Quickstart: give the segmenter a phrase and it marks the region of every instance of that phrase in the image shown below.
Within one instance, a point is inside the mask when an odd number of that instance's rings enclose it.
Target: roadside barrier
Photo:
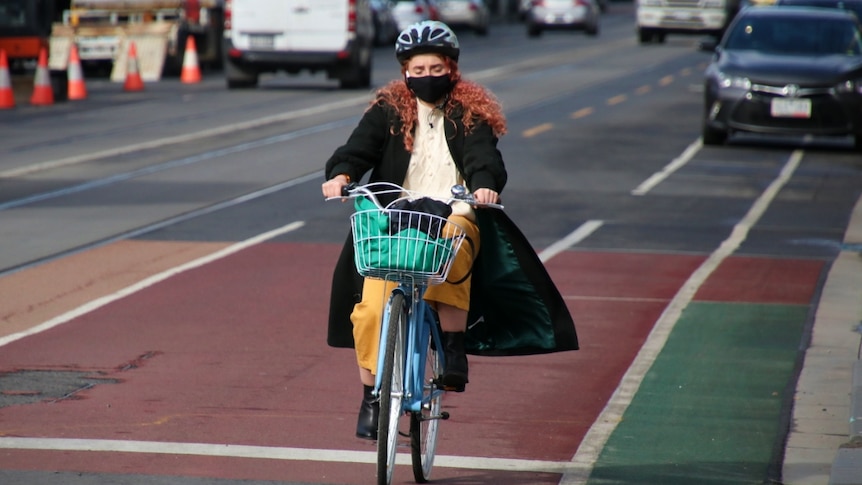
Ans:
[[[54,98],[47,61],[47,50],[43,47],[39,53],[38,61],[34,83],[34,90],[30,100],[30,104],[39,106],[50,105],[54,105]]]
[[[145,88],[139,71],[136,46],[134,42],[130,42],[128,57],[128,64],[126,76],[124,84],[124,91],[141,91]]]
[[[15,107],[14,93],[12,87],[7,55],[5,50],[0,49],[0,109],[9,109]]]
[[[195,40],[193,36],[189,35],[186,42],[181,75],[181,83],[199,83],[201,80],[201,72],[199,66]]]
[[[87,98],[87,91],[84,83],[83,72],[79,56],[78,49],[73,42],[70,49],[70,58],[67,71],[68,77],[68,100],[81,100]]]

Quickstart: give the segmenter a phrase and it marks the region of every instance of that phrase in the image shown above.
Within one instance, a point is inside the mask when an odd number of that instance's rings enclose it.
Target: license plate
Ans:
[[[669,17],[675,20],[687,20],[692,19],[694,15],[690,12],[682,10],[683,11],[671,11],[668,16]]]
[[[272,49],[274,46],[274,35],[264,34],[253,34],[249,36],[249,44],[251,48],[266,49]]]
[[[811,118],[811,100],[806,98],[773,98],[771,102],[770,111],[772,117],[797,118]]]

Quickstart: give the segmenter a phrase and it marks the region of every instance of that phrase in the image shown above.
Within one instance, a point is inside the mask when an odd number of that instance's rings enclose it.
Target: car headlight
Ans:
[[[848,80],[839,84],[835,86],[835,92],[843,94],[862,94],[862,79],[855,80]]]
[[[739,76],[732,76],[721,73],[719,75],[719,86],[722,88],[731,88],[747,90],[751,89],[751,81],[747,77]]]

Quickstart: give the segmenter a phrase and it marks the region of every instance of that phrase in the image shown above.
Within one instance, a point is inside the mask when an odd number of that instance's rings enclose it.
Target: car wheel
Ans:
[[[475,30],[475,32],[478,36],[482,36],[483,37],[488,35],[489,30],[487,26],[481,26]]]
[[[702,129],[702,141],[704,145],[723,145],[726,141],[728,137],[727,131],[717,129],[710,127],[705,121]]]
[[[371,84],[371,63],[370,58],[364,65],[358,62],[343,72],[339,78],[339,85],[341,89],[349,89],[368,88]]]
[[[597,36],[599,33],[599,25],[597,21],[595,24],[588,27],[585,31],[585,33],[589,36]]]
[[[542,32],[541,28],[535,25],[529,25],[527,31],[527,32],[528,37],[538,37],[540,36]]]
[[[239,67],[228,59],[224,59],[224,73],[228,89],[253,88],[257,86],[258,82],[258,73],[253,71],[244,70]]]
[[[862,134],[856,134],[854,137],[854,149],[857,151],[862,151]]]
[[[638,34],[639,42],[642,44],[647,44],[651,42],[653,36],[652,32],[646,29],[638,29]]]

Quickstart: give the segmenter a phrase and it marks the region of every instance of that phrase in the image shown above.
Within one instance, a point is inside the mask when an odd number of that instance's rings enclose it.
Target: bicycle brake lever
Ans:
[[[341,191],[342,195],[346,197],[350,195],[351,191],[355,189],[357,187],[357,183],[355,182],[351,182],[346,185],[342,187]]]

